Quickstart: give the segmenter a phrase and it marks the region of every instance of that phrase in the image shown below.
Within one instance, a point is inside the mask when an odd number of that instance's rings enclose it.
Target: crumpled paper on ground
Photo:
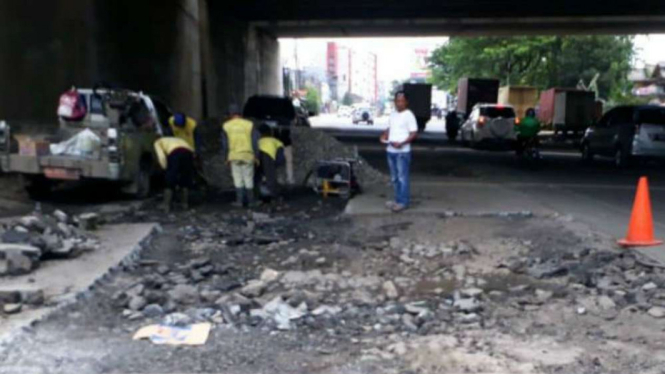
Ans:
[[[211,327],[211,323],[200,323],[184,327],[180,327],[161,325],[151,325],[145,326],[138,330],[133,336],[133,340],[148,339],[155,344],[180,345],[201,345],[205,344],[208,338]]]

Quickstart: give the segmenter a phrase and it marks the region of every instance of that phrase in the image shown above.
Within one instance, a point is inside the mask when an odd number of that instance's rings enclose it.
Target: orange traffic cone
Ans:
[[[646,177],[641,177],[639,181],[630,221],[626,238],[618,241],[621,246],[629,247],[640,246],[655,246],[663,243],[663,241],[654,239],[653,219],[652,214],[651,205],[648,187],[648,181]]]

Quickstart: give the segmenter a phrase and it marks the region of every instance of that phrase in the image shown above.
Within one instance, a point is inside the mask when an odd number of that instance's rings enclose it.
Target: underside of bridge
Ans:
[[[220,116],[229,103],[241,103],[253,93],[281,93],[278,37],[434,35],[484,35],[570,33],[642,33],[665,32],[665,1],[649,0],[635,2],[581,1],[564,0],[545,2],[517,0],[489,1],[444,0],[435,2],[419,0],[403,1],[323,1],[271,1],[265,0],[230,2],[222,0],[53,0],[7,0],[0,3],[0,119],[53,121],[58,94],[73,85],[87,87],[101,81],[162,96],[175,109],[183,110],[196,117]]]
[[[467,1],[463,0],[435,1],[414,0],[410,1],[328,1],[322,0],[306,1],[275,1],[257,0],[240,2],[231,8],[233,13],[276,35],[296,37],[309,36],[364,36],[457,35],[579,33],[606,33],[621,34],[665,32],[665,2],[652,0],[638,2],[561,0],[557,1],[493,0]]]

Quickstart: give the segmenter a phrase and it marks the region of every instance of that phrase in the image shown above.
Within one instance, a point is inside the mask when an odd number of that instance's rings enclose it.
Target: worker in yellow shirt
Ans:
[[[193,158],[194,160],[194,149],[185,141],[176,137],[163,137],[154,142],[154,147],[158,162],[162,169],[166,170],[166,188],[164,194],[163,208],[166,213],[170,213],[174,190],[179,188],[182,193],[181,203],[184,209],[188,209],[188,190],[192,185],[194,169]]]
[[[264,178],[271,197],[279,195],[279,186],[277,180],[277,168],[285,163],[285,147],[283,143],[273,136],[271,128],[264,123],[259,129],[260,137],[258,144],[259,148],[259,163],[257,181],[261,182]]]
[[[229,109],[229,119],[222,126],[222,149],[228,163],[230,164],[234,186],[236,190],[236,200],[233,205],[237,207],[242,207],[246,204],[251,207],[255,205],[254,188],[254,166],[258,161],[257,155],[258,151],[258,134],[252,122],[242,118],[238,105],[231,105]]]
[[[176,112],[169,120],[169,124],[172,135],[185,141],[193,148],[197,155],[200,151],[200,138],[197,129],[197,122],[193,119],[180,112]]]

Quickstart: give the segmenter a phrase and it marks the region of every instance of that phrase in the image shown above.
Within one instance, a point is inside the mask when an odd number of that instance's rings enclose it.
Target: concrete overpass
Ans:
[[[155,94],[162,97],[174,107],[198,117],[219,116],[230,102],[242,103],[246,97],[256,93],[280,93],[282,88],[277,37],[301,36],[460,35],[546,33],[640,33],[665,32],[665,1],[654,0],[626,3],[563,0],[546,2],[507,0],[377,1],[323,0],[301,1],[247,0],[229,4],[222,0],[52,0],[2,0],[0,7],[0,118],[15,120],[53,120],[58,94],[73,84],[83,88],[101,80]]]
[[[630,2],[584,1],[481,0],[471,1],[458,0],[438,1],[411,0],[369,1],[275,1],[244,1],[234,8],[234,13],[275,35],[297,37],[310,36],[360,36],[457,35],[579,33],[602,33],[627,34],[665,32],[665,4],[661,1]]]

